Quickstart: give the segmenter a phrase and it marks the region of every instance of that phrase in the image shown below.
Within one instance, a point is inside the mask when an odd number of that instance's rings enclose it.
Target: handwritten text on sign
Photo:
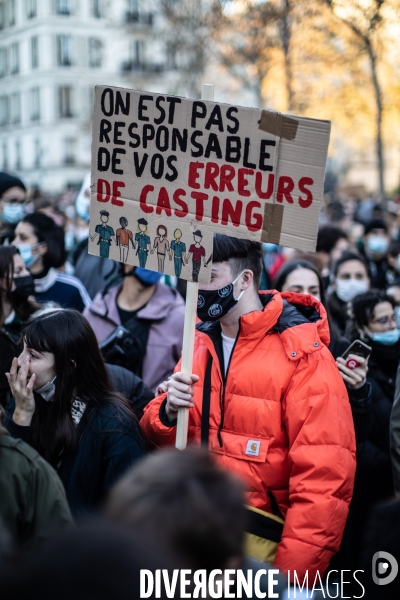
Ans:
[[[93,141],[92,190],[97,207],[117,211],[123,210],[133,202],[137,204],[138,215],[147,220],[190,224],[193,231],[198,228],[256,240],[271,241],[305,249],[314,249],[329,135],[329,123],[298,118],[288,120],[295,123],[294,136],[282,135],[282,120],[277,127],[276,113],[172,96],[97,86]]]

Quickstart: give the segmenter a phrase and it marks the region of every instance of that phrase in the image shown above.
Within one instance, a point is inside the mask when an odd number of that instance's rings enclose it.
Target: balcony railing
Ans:
[[[153,13],[135,12],[127,12],[125,18],[126,22],[130,24],[135,24],[149,26],[153,26],[153,17],[154,17]]]
[[[165,66],[162,64],[146,64],[135,61],[126,61],[122,63],[122,71],[127,72],[136,72],[149,73],[147,74],[154,73],[160,73],[165,70]]]

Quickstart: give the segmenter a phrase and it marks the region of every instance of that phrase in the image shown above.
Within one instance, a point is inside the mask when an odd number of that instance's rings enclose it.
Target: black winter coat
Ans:
[[[396,374],[400,356],[400,341],[394,346],[384,346],[370,340],[367,342],[373,349],[369,364],[369,369],[367,379],[371,387],[372,409],[373,413],[372,426],[367,440],[357,445],[357,466],[353,499],[354,515],[354,540],[358,540],[355,545],[356,556],[361,551],[362,547],[361,541],[365,532],[366,520],[373,506],[392,497],[394,493],[393,481],[390,457],[390,419],[394,398]]]
[[[120,366],[108,364],[106,366],[112,387],[115,392],[121,394],[129,401],[134,412],[139,421],[142,416],[145,407],[154,397],[154,392],[144,383],[142,379],[130,371]]]
[[[83,517],[94,513],[116,481],[140,458],[144,455],[144,445],[138,423],[133,417],[118,411],[113,405],[106,405],[96,408],[87,408],[78,426],[81,434],[79,443],[75,451],[58,466],[57,471],[66,491],[67,498],[72,514],[76,517]],[[19,426],[12,420],[13,406],[9,405],[8,414],[4,424],[12,436],[20,439],[32,445],[33,426]]]
[[[376,502],[387,498],[393,495],[393,487],[390,454],[390,417],[393,404],[397,366],[392,369],[388,366],[382,367],[382,360],[374,360],[377,354],[373,352],[369,365],[368,380],[371,386],[371,392],[373,416],[371,431],[366,441],[358,445],[357,452],[357,458],[359,481],[364,491],[364,498]]]

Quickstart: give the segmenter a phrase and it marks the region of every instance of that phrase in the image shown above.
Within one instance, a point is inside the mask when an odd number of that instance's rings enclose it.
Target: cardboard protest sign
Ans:
[[[207,283],[209,279],[213,232],[290,246],[303,250],[313,251],[315,247],[330,129],[330,122],[282,115],[278,113],[234,106],[220,103],[102,86],[97,86],[96,91],[92,157],[92,189],[89,252],[194,281]]]

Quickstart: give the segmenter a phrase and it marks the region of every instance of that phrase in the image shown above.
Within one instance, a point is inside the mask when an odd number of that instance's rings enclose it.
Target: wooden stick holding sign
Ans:
[[[194,346],[198,294],[198,283],[188,281],[187,288],[184,327],[181,370],[184,374],[191,375],[192,373]],[[189,409],[185,408],[179,408],[178,411],[176,437],[176,448],[181,450],[185,449],[187,445]],[[204,84],[202,87],[202,100],[214,101],[214,86],[210,84]]]

